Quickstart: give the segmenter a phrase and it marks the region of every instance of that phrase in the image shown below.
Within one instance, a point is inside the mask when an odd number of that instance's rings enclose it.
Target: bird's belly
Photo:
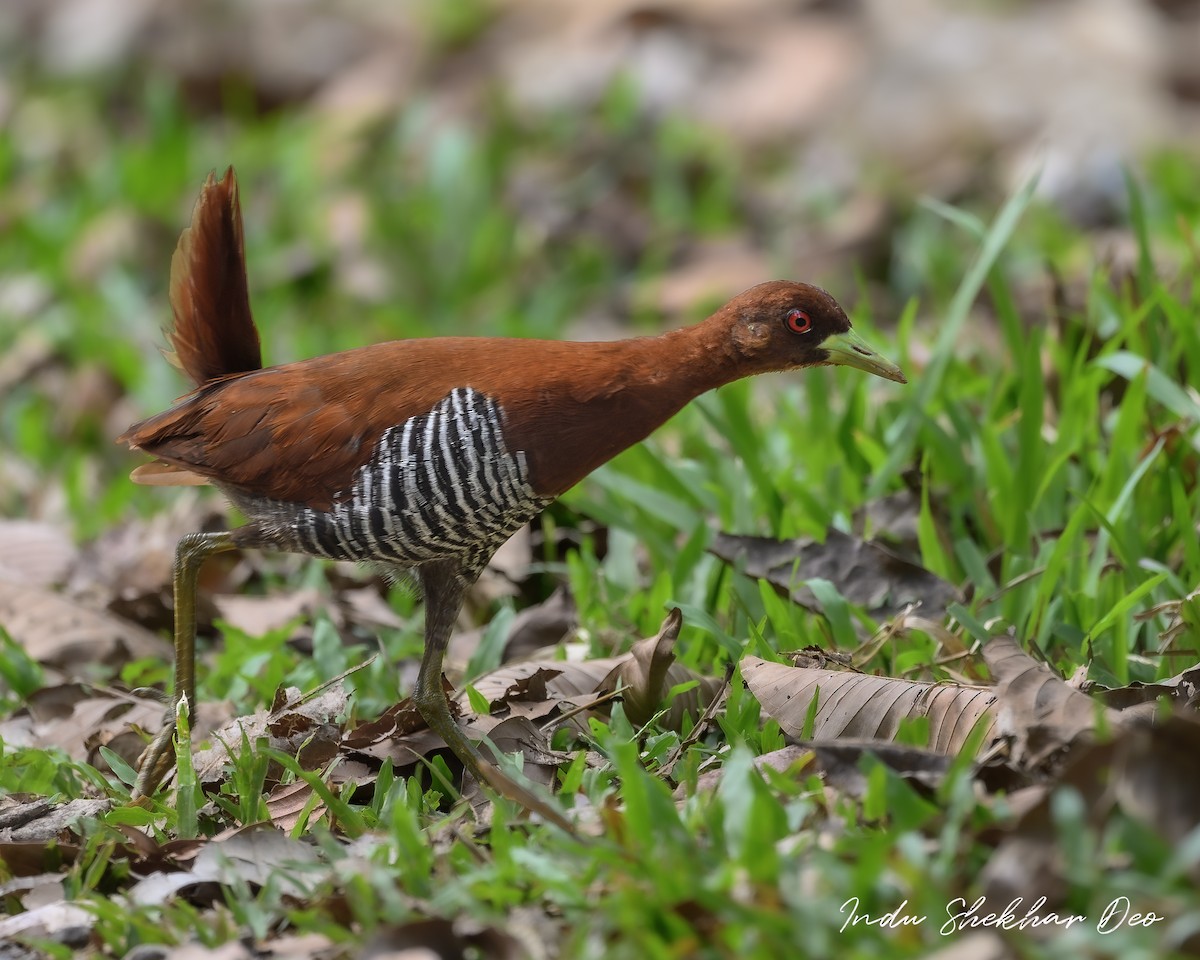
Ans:
[[[468,567],[483,567],[495,549],[551,501],[536,494],[529,481],[524,453],[509,451],[504,440],[502,414],[496,402],[475,390],[457,388],[424,415],[415,417],[384,432],[368,460],[360,467],[351,486],[326,510],[296,504],[288,517],[263,508],[250,513],[261,525],[275,527],[278,546],[333,559],[418,565],[431,560],[458,558]]]

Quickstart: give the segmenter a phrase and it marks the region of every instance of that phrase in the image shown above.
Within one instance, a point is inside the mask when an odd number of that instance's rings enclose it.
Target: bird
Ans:
[[[381,565],[416,577],[424,599],[424,649],[411,698],[424,719],[479,783],[569,828],[559,810],[485,758],[453,719],[442,682],[443,657],[465,595],[501,545],[563,493],[617,454],[640,441],[698,395],[747,376],[825,365],[843,365],[905,384],[901,369],[866,345],[832,295],[814,285],[786,280],[760,282],[699,323],[651,336],[600,342],[449,336],[390,341],[275,366],[263,366],[259,334],[251,313],[238,182],[232,165],[220,179],[210,172],[171,260],[169,294],[173,317],[166,358],[182,370],[194,388],[170,407],[131,426],[116,441],[156,458],[131,472],[133,481],[149,485],[211,484],[242,512],[247,522],[231,530],[184,534],[174,559],[174,708],[142,758],[134,795],[151,796],[170,768],[173,722],[180,700],[195,705],[196,586],[199,567],[209,556],[234,549],[265,549]]]

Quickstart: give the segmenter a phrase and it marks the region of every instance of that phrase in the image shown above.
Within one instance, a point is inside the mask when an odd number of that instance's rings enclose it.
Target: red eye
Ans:
[[[789,331],[796,334],[800,334],[807,333],[811,327],[811,317],[805,312],[798,309],[792,309],[786,314],[785,323]]]

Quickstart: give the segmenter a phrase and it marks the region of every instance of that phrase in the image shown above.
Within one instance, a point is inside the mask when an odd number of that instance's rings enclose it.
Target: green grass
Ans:
[[[685,611],[679,658],[694,669],[719,675],[741,658],[854,640],[851,616],[813,617],[706,552],[714,529],[792,537],[850,528],[857,507],[919,481],[921,562],[967,591],[950,627],[968,643],[1009,627],[1068,675],[1085,663],[1092,677],[1112,684],[1167,678],[1196,659],[1196,627],[1164,645],[1165,616],[1135,617],[1155,604],[1183,598],[1200,579],[1196,430],[1200,420],[1200,332],[1191,284],[1200,219],[1195,169],[1166,155],[1131,179],[1130,224],[1138,255],[1128,278],[1105,271],[1086,238],[1031,201],[1029,190],[969,212],[919,204],[895,229],[890,272],[868,279],[895,308],[887,317],[856,307],[855,327],[911,374],[907,389],[831,369],[732,385],[691,405],[650,441],[621,455],[551,507],[542,529],[576,532],[578,546],[562,555],[547,549],[540,586],[567,581],[595,655],[656,631],[669,606]],[[36,483],[0,488],[0,513],[57,512],[45,491],[62,490],[63,517],[80,541],[166,508],[177,493],[135,488],[125,477],[134,460],[111,444],[116,412],[132,417],[162,408],[183,386],[158,355],[170,250],[206,171],[235,161],[242,185],[253,301],[269,363],[390,338],[450,333],[553,337],[594,308],[623,313],[629,286],[663,272],[691,236],[726,232],[741,220],[745,177],[763,175],[703,132],[674,122],[647,131],[619,86],[595,122],[562,118],[533,129],[498,109],[486,126],[428,130],[419,106],[331,149],[322,126],[298,113],[190,118],[171,91],[153,83],[118,138],[100,118],[117,90],[43,85],[16,104],[19,115],[51,119],[46,157],[10,129],[0,133],[0,278],[44,291],[37,309],[0,317],[0,356],[39,339],[68,378],[101,369],[126,405],[64,412],[58,381],[32,376],[11,387],[0,410],[0,444]],[[227,788],[212,804],[189,784],[149,811],[127,805],[129,779],[7,745],[0,759],[0,789],[58,799],[107,794],[114,809],[84,825],[83,853],[66,872],[66,893],[96,912],[95,941],[106,954],[196,936],[209,944],[286,929],[321,932],[351,944],[414,916],[465,917],[504,928],[519,907],[536,911],[563,957],[917,956],[946,943],[933,922],[896,932],[840,927],[849,897],[874,916],[898,906],[942,919],[948,899],[974,889],[990,848],[981,836],[995,816],[961,768],[931,800],[877,766],[863,800],[831,799],[815,778],[756,773],[752,758],[783,744],[778,728],[737,681],[713,732],[688,748],[674,772],[687,799],[677,805],[658,768],[680,736],[653,726],[640,739],[619,707],[590,733],[601,767],[573,766],[562,776],[602,812],[603,838],[586,846],[548,827],[518,826],[504,803],[483,840],[446,818],[429,783],[381,773],[373,791],[334,790],[286,756],[274,757],[321,794],[330,815],[292,831],[315,840],[309,867],[253,888],[231,873],[215,906],[130,906],[108,896],[127,881],[120,825],[139,825],[159,839],[211,833],[262,818],[262,752],[244,743]],[[384,655],[348,678],[356,714],[370,718],[395,700],[395,660],[420,650],[414,597],[394,590],[392,604],[408,627],[345,642],[318,616],[310,656],[287,646],[288,630],[257,638],[229,629],[200,677],[200,696],[260,710],[281,683],[309,690],[379,651]],[[1189,877],[1200,853],[1169,848],[1154,832],[1120,816],[1095,829],[1071,812],[1069,796],[1058,809],[1074,910],[1096,916],[1121,893],[1184,922],[1197,919]],[[532,216],[507,199],[513,178],[531,164],[561,163],[572,173],[546,187],[580,214],[620,187],[646,210],[651,236],[635,257],[597,228],[545,239]],[[1054,947],[1022,943],[1022,955],[1160,956],[1158,931],[1074,932]],[[944,678],[932,639],[915,633],[880,652],[871,667]],[[0,691],[6,718],[41,684],[39,667],[6,644]],[[1030,309],[1019,295],[1051,271],[1078,284],[1080,300],[1055,313]],[[125,218],[136,239],[84,264],[87,240]],[[364,218],[353,248],[339,247],[328,225],[349,210]],[[142,666],[126,682],[166,681],[167,669]],[[323,568],[311,565],[286,585],[324,584]],[[365,262],[384,278],[362,286],[351,269]],[[700,772],[721,770],[716,791],[695,790]],[[1160,275],[1167,253],[1184,266]],[[660,319],[638,314],[639,331]]]

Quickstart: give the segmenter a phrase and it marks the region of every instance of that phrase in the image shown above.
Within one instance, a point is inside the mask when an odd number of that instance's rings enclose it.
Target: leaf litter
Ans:
[[[858,799],[867,795],[869,764],[880,763],[922,795],[934,797],[964,746],[977,747],[973,775],[998,812],[1012,811],[992,829],[996,849],[981,879],[989,893],[1036,889],[1060,903],[1066,888],[1050,804],[1055,788],[1066,784],[1089,798],[1088,817],[1098,825],[1119,810],[1177,839],[1198,823],[1197,785],[1178,775],[1200,742],[1195,719],[1179,712],[1156,724],[1148,712],[1160,697],[1189,712],[1195,701],[1195,666],[1166,681],[1110,690],[1085,682],[1083,693],[1025,653],[1015,637],[994,637],[982,647],[992,684],[920,681],[861,673],[853,664],[871,660],[872,640],[853,654],[816,647],[796,653],[791,666],[746,655],[739,664],[743,683],[789,740],[785,747],[754,759],[755,768],[787,778],[819,777],[826,792]],[[588,717],[605,718],[618,699],[631,723],[684,732],[721,709],[726,681],[688,671],[673,656],[683,617],[672,610],[657,635],[638,641],[623,655],[592,660],[536,659],[503,663],[470,683],[489,711],[478,715],[465,689],[451,702],[469,733],[522,758],[525,775],[548,788],[589,738]],[[358,720],[341,677],[309,693],[281,687],[269,708],[243,717],[198,719],[193,763],[199,783],[230,798],[230,765],[246,744],[281,752],[334,789],[370,790],[386,760],[397,775],[413,775],[435,756],[454,763],[407,698],[372,719]],[[294,834],[324,820],[337,832],[338,821],[314,786],[272,761],[260,783],[265,822],[194,841],[160,844],[128,826],[113,859],[133,866],[122,895],[145,906],[183,898],[199,906],[218,904],[223,888],[282,883],[299,902],[337,882],[336,864]],[[954,588],[879,544],[833,533],[823,543],[720,536],[714,550],[818,616],[822,605],[799,584],[798,572],[820,574],[888,631],[914,621],[912,604],[933,617],[957,595]],[[110,800],[79,800],[57,806],[41,803],[0,806],[0,853],[23,906],[13,935],[35,932],[67,943],[95,919],[62,900],[58,872],[79,850],[64,839],[79,836],[79,825],[111,808]],[[29,694],[24,709],[0,724],[0,734],[10,744],[56,748],[75,759],[105,768],[97,749],[105,745],[131,764],[162,716],[163,703],[85,682],[61,682]],[[0,610],[17,611],[20,598],[51,614],[45,621],[9,615],[7,629],[48,669],[71,669],[81,649],[100,650],[103,670],[110,673],[137,654],[165,655],[160,637],[49,591],[0,585]],[[251,635],[311,619],[319,606],[335,606],[343,628],[399,623],[374,586],[352,579],[338,582],[330,601],[313,589],[260,597],[216,594],[213,611]],[[380,942],[488,945],[484,955],[516,956],[512,931],[463,929],[433,916],[379,935]],[[564,593],[511,624],[503,655],[545,649],[572,632],[578,614]],[[896,743],[894,737],[915,720],[925,724],[926,746]],[[490,821],[489,801],[472,786],[464,792],[481,824]],[[694,788],[702,793],[720,787],[722,769],[702,773]],[[575,741],[567,752],[550,747],[550,737],[564,727]],[[310,944],[314,956],[337,949],[319,937]],[[538,640],[510,643],[526,629]]]

